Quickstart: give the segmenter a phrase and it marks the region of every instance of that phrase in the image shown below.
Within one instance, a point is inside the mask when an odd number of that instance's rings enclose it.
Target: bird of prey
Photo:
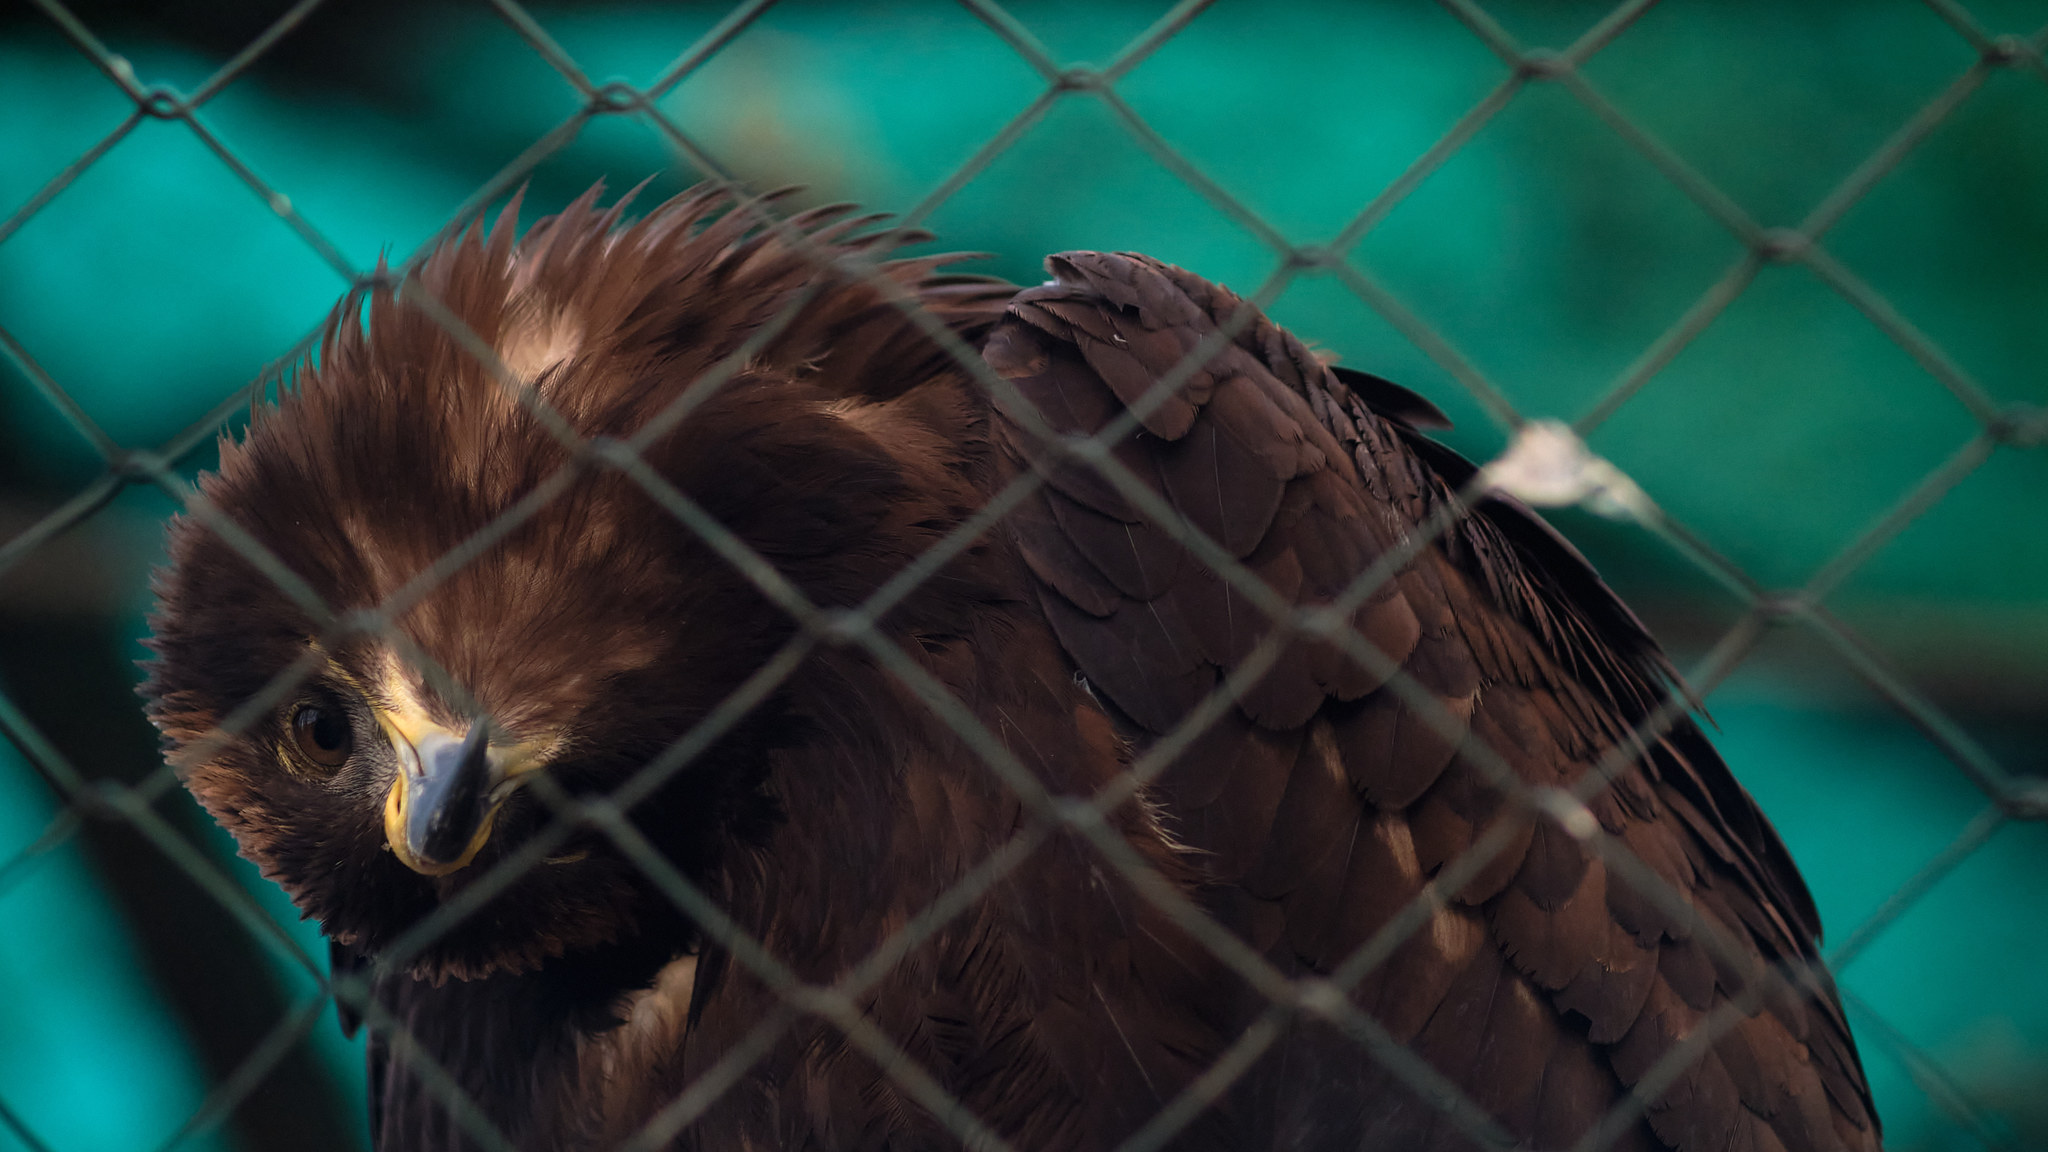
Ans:
[[[394,289],[389,276],[345,301],[290,387],[258,409],[170,532],[145,695],[190,790],[330,939],[338,974],[361,974],[375,1145],[384,1152],[472,1149],[929,1149],[1108,1150],[1138,1132],[1182,1149],[1878,1149],[1880,1127],[1838,998],[1818,964],[1815,907],[1782,842],[1690,719],[1644,726],[1680,689],[1653,639],[1565,541],[1506,495],[1460,503],[1476,469],[1423,434],[1442,417],[1413,392],[1327,363],[1228,290],[1143,255],[1064,252],[1034,288],[948,272],[950,257],[891,258],[903,237],[838,207],[773,219],[761,203],[702,188],[631,221],[592,193],[518,237],[516,212],[445,241]],[[1328,609],[1277,637],[1273,605]],[[849,612],[885,589],[889,604],[864,635]]]

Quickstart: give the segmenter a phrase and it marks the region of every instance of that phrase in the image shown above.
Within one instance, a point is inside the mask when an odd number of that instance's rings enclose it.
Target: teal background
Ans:
[[[315,984],[127,828],[102,820],[15,865],[61,810],[49,783],[0,742],[0,1100],[52,1150],[158,1147]],[[1453,346],[1525,417],[1577,418],[1744,253],[1736,239],[1560,85],[1531,85],[1370,232],[1349,257]],[[1980,431],[1971,412],[1873,323],[1804,267],[1772,267],[1589,439],[1681,524],[1767,589],[1797,588]],[[0,325],[119,444],[146,448],[170,439],[295,346],[348,285],[182,123],[147,121],[0,245]],[[426,242],[493,173],[580,107],[578,94],[484,4],[326,5],[199,116],[358,269]],[[1225,3],[1202,14],[1117,84],[1119,96],[1187,161],[1295,244],[1323,244],[1509,73],[1478,37],[1439,7],[1416,3]],[[1795,225],[1977,57],[1932,7],[1904,0],[1698,1],[1653,7],[1582,69],[1588,82],[1765,226]],[[943,3],[777,5],[659,105],[729,170],[758,187],[805,184],[802,198],[908,211],[1044,90],[1046,82],[971,13]],[[2007,825],[1888,927],[1841,975],[1893,1149],[2048,1148],[2048,827]],[[1826,235],[1825,246],[2003,404],[2048,404],[2048,72],[1997,70]],[[1796,626],[1777,630],[1706,698],[1725,755],[1788,839],[1839,942],[1968,826],[1987,801],[1955,765],[1824,645]],[[1831,593],[1826,606],[2011,772],[2038,777],[2048,766],[2048,450],[2003,446]],[[1140,249],[1249,293],[1281,258],[1152,156],[1101,101],[1070,94],[925,221],[943,246],[991,253],[977,268],[1029,282],[1043,253],[1070,248]],[[88,779],[139,780],[155,767],[154,742],[129,691],[167,497],[135,487],[0,578],[0,687]],[[119,123],[133,105],[38,13],[23,6],[0,15],[0,220]],[[184,1148],[362,1147],[360,1057],[327,1010],[225,1122],[191,1134]],[[1499,451],[1506,433],[1455,376],[1330,274],[1309,271],[1290,283],[1270,311],[1311,343],[1429,395],[1457,420],[1448,441],[1479,459]],[[1569,510],[1554,517],[1690,665],[1746,606],[1651,533]],[[14,536],[97,476],[101,461],[13,357],[0,355],[0,539]],[[192,90],[283,9],[252,3],[75,9],[144,82]],[[726,11],[717,4],[535,6],[534,16],[592,78],[646,84]],[[698,178],[643,121],[601,116],[530,174],[527,221],[601,179],[653,201]],[[1010,9],[1060,63],[1104,64],[1162,13],[1151,4],[1019,2]],[[175,790],[155,808],[319,959],[321,941]],[[1602,5],[1530,1],[1487,8],[1524,45],[1563,48],[1607,11]],[[2048,1],[1979,0],[1968,10],[1989,32],[2031,35],[2048,23]],[[0,1122],[0,1151],[29,1146]]]

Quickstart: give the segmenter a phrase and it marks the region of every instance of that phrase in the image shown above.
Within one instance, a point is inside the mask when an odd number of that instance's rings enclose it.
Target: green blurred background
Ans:
[[[343,1041],[315,986],[125,822],[92,819],[71,833],[58,794],[15,748],[0,742],[0,1106],[51,1150],[365,1147],[359,1048]],[[1349,255],[1527,416],[1579,417],[1744,254],[1732,235],[1560,85],[1532,84],[1390,212]],[[1804,267],[1771,267],[1590,438],[1677,521],[1768,589],[1797,588],[1981,430],[1969,410],[1870,320]],[[348,285],[181,122],[149,120],[0,243],[0,326],[115,442],[140,449],[167,442],[295,346]],[[484,3],[336,2],[324,5],[201,112],[201,119],[356,267],[412,252],[509,161],[579,108],[579,95]],[[1510,72],[1459,19],[1418,0],[1279,4],[1224,0],[1195,19],[1117,84],[1119,96],[1194,167],[1296,244],[1325,244]],[[1951,20],[1913,0],[1670,0],[1643,15],[1582,69],[1589,82],[1764,226],[1795,225],[1979,57]],[[1046,89],[1045,80],[971,12],[933,3],[778,4],[659,103],[714,158],[748,182],[901,213],[920,203]],[[1893,1149],[2048,1148],[2048,827],[2009,823],[1927,890],[1841,974]],[[1825,246],[2002,404],[2048,403],[2048,70],[1997,69],[1826,235]],[[1954,763],[1807,629],[1778,628],[1706,699],[1723,751],[1791,844],[1838,943],[1979,817],[1988,801]],[[1827,598],[1885,666],[2013,774],[2048,772],[2048,449],[2001,446]],[[1064,98],[926,220],[944,246],[992,253],[979,267],[1028,283],[1043,253],[1081,247],[1141,250],[1251,292],[1282,260],[1149,152],[1102,101],[1081,92]],[[90,779],[138,781],[159,763],[131,686],[168,497],[134,486],[0,576],[0,690]],[[0,221],[127,117],[133,104],[34,7],[0,7]],[[1293,279],[1270,311],[1311,342],[1426,393],[1458,420],[1450,442],[1484,459],[1506,435],[1456,376],[1326,271]],[[142,81],[191,91],[284,11],[271,0],[153,3],[94,0],[71,8]],[[1689,665],[1738,620],[1746,604],[1647,531],[1568,511],[1555,517]],[[0,540],[15,537],[94,480],[103,462],[9,353],[0,357]],[[728,8],[683,4],[537,5],[532,14],[593,79],[648,84]],[[643,120],[607,115],[531,171],[527,221],[602,179],[618,190],[652,176],[648,204],[699,176]],[[1060,64],[1105,64],[1163,13],[1155,3],[1019,1],[1010,9]],[[179,791],[155,810],[318,957],[320,942]],[[1519,0],[1486,9],[1523,45],[1563,48],[1607,13],[1605,4]],[[2048,23],[2048,0],[1969,0],[1969,14],[1988,32],[2031,35]],[[282,1054],[219,1124],[191,1118],[252,1053]],[[0,1150],[36,1148],[0,1120]],[[188,475],[208,465],[211,443],[177,463]]]

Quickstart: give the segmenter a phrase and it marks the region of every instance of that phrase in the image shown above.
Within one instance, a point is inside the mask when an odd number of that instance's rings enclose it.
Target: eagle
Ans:
[[[1782,841],[1691,719],[1682,684],[1644,627],[1561,536],[1427,433],[1445,422],[1418,394],[1322,358],[1234,293],[1137,253],[1062,252],[1032,288],[951,271],[957,256],[900,257],[906,234],[843,206],[776,215],[763,199],[700,186],[634,219],[597,189],[519,235],[517,207],[454,233],[407,273],[374,276],[340,305],[290,385],[260,404],[169,531],[143,695],[188,789],[329,939],[347,1027],[367,1022],[371,1134],[382,1152],[512,1149],[1106,1150],[1132,1138],[1174,1149],[1876,1150],[1881,1130],[1841,1003],[1818,958],[1818,912]]]

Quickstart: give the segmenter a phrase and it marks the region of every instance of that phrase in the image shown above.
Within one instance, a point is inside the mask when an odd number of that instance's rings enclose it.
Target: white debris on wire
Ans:
[[[1548,507],[1579,504],[1600,515],[1618,519],[1652,520],[1656,515],[1655,505],[1633,480],[1607,460],[1593,454],[1567,424],[1552,419],[1525,422],[1504,453],[1481,470],[1485,487],[1517,497],[1530,505]]]

